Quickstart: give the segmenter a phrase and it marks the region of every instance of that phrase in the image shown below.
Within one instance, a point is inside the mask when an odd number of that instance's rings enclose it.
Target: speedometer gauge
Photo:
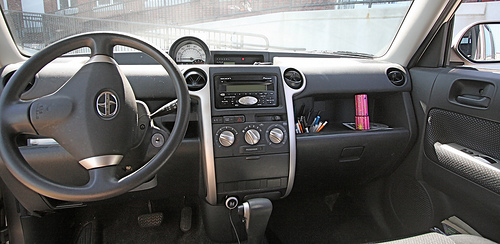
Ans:
[[[206,56],[204,51],[199,45],[193,44],[185,44],[187,45],[182,45],[178,50],[175,57],[175,61],[178,63],[194,63],[195,61],[198,63],[204,63],[206,59]]]
[[[170,49],[169,54],[175,61],[178,64],[203,64],[208,63],[209,52],[208,47],[204,42],[197,38],[193,37],[184,37],[179,39],[173,43]]]

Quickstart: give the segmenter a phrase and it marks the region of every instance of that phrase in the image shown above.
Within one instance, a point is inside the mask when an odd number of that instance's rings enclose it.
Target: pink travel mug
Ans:
[[[367,95],[365,94],[357,94],[359,95],[355,95],[355,106],[356,110],[355,117],[355,126],[356,130],[366,130],[370,129],[369,115],[368,112]]]

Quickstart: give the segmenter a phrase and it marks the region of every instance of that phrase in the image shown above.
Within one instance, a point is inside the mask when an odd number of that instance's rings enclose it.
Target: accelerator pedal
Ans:
[[[100,242],[96,239],[98,239],[96,221],[91,221],[87,223],[83,225],[83,226],[80,230],[77,239],[76,244],[95,244]]]
[[[152,213],[152,210],[151,201],[148,201],[149,214],[140,215],[138,218],[138,223],[140,227],[145,228],[160,226],[163,221],[163,213],[160,212]]]
[[[184,232],[186,232],[190,230],[192,226],[192,208],[190,207],[184,207],[181,212],[181,214],[180,229]]]

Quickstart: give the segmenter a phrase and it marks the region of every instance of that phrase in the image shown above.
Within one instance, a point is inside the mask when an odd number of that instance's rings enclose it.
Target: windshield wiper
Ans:
[[[362,53],[358,52],[344,51],[316,51],[319,53],[327,54],[336,55],[344,57],[355,57],[368,58],[372,58],[375,56],[372,54]]]

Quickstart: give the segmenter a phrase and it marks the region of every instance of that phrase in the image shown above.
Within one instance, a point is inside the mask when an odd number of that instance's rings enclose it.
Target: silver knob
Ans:
[[[277,128],[273,128],[269,133],[269,139],[270,139],[272,143],[277,144],[281,143],[283,141],[284,137],[284,133],[281,129]]]
[[[257,130],[253,129],[250,129],[245,132],[245,140],[249,145],[253,145],[257,144],[260,140],[260,134]]]
[[[238,101],[240,104],[245,105],[253,105],[257,103],[258,101],[258,99],[252,96],[244,96],[246,97],[241,97]]]
[[[219,136],[219,142],[222,146],[227,147],[231,146],[234,143],[235,137],[233,133],[234,132],[228,131],[223,131]]]

